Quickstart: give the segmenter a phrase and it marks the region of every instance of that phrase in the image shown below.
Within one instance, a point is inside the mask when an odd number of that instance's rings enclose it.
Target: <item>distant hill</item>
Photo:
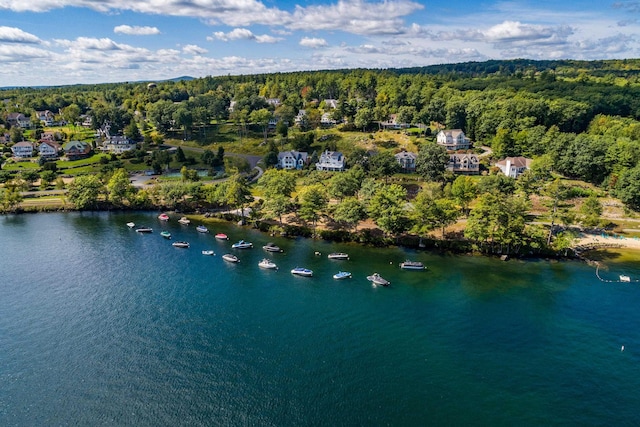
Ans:
[[[89,84],[77,83],[79,84],[59,85],[54,85],[46,86],[48,85],[30,86],[6,86],[0,87],[0,90],[7,90],[27,88],[37,89],[58,88],[64,88],[84,86],[89,86],[102,85],[100,84]],[[115,84],[130,83],[134,84],[137,83],[168,82],[191,81],[196,78],[189,76],[182,76],[169,79],[155,80],[128,82],[102,83],[105,84]]]

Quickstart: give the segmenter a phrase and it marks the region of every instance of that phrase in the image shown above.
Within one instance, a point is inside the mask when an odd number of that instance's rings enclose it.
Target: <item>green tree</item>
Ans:
[[[68,186],[68,191],[67,196],[70,202],[74,204],[79,210],[91,209],[96,207],[100,196],[101,196],[105,187],[97,175],[82,175],[75,178]]]
[[[335,208],[333,212],[333,219],[338,222],[346,225],[350,229],[355,228],[359,222],[366,218],[366,212],[364,208],[357,198],[353,197],[349,197],[341,201]]]
[[[438,181],[442,180],[444,173],[449,162],[449,156],[447,153],[445,148],[434,142],[428,142],[420,146],[416,160],[416,170],[426,181]]]
[[[374,113],[372,109],[367,107],[363,107],[357,110],[354,120],[354,124],[357,128],[361,128],[364,133],[367,128],[374,120]]]
[[[302,188],[299,195],[300,208],[298,214],[303,220],[312,222],[314,230],[314,232],[317,222],[324,213],[328,204],[328,195],[327,197],[325,186],[321,184],[314,184]]]
[[[263,133],[264,141],[263,141],[266,145],[268,134],[269,126],[269,122],[273,117],[273,113],[265,108],[263,108],[258,110],[252,111],[249,116],[249,121],[258,125],[261,127]]]
[[[23,130],[19,127],[15,126],[11,128],[10,135],[11,142],[16,143],[20,142],[24,140],[23,134]]]
[[[594,226],[598,224],[603,211],[603,208],[596,194],[591,194],[583,203],[580,207],[580,212],[582,221],[584,225],[589,226]]]
[[[413,204],[412,218],[414,221],[414,229],[419,235],[424,236],[430,231],[441,227],[442,237],[444,240],[446,227],[456,222],[461,213],[453,200],[443,197],[435,198],[427,191],[422,190],[417,196]]]
[[[635,211],[640,211],[640,166],[637,166],[631,169],[627,169],[622,171],[615,185],[615,192],[616,194],[626,206]]]
[[[125,136],[133,141],[140,141],[142,138],[142,136],[138,127],[138,126],[134,120],[131,120],[124,130],[124,134]]]
[[[455,198],[456,202],[460,205],[464,214],[468,215],[469,204],[474,200],[477,194],[477,187],[473,178],[465,175],[459,175],[454,181],[451,187],[451,195]]]
[[[405,188],[396,184],[380,186],[368,202],[367,211],[369,215],[384,232],[388,234],[397,234],[406,231],[409,226],[409,219],[405,208],[406,190]]]
[[[388,151],[381,151],[369,159],[369,171],[373,177],[384,178],[386,184],[387,183],[388,177],[400,171],[400,165],[392,153]]]
[[[40,188],[44,190],[55,180],[57,175],[56,172],[49,170],[43,170],[40,174]]]
[[[128,173],[125,169],[120,168],[113,173],[107,183],[106,187],[108,198],[108,200],[116,206],[121,206],[124,200],[129,198],[134,191],[134,188],[130,181]]]
[[[70,125],[75,126],[79,121],[81,112],[81,108],[77,104],[73,103],[62,109],[62,116],[65,121]]]
[[[268,199],[280,195],[290,198],[292,193],[295,189],[296,185],[296,180],[293,174],[285,170],[269,169],[259,178],[258,183],[263,189],[264,196]]]
[[[22,202],[23,198],[17,186],[10,184],[6,184],[4,188],[0,188],[0,205],[2,208],[3,212],[14,212],[21,202]]]
[[[285,196],[281,194],[276,194],[264,200],[262,207],[262,212],[268,217],[277,217],[282,226],[282,215],[286,214],[291,209],[292,203],[290,198]]]

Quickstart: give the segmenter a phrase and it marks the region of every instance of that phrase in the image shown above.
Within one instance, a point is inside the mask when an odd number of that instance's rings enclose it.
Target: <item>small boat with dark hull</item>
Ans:
[[[423,270],[426,268],[422,262],[407,260],[399,264],[401,269],[410,270]]]
[[[196,228],[197,231],[201,233],[207,233],[209,232],[207,227],[203,225],[198,225]]]
[[[226,254],[222,256],[222,259],[228,262],[234,263],[238,263],[240,260],[235,255],[231,254]]]
[[[237,249],[248,249],[253,247],[253,245],[251,242],[247,242],[243,240],[241,240],[238,242],[233,244],[232,247],[232,248]]]
[[[202,250],[202,255],[211,256],[215,255],[214,251],[212,250]]]
[[[313,276],[313,272],[312,270],[300,267],[297,267],[291,270],[291,274],[306,277],[311,277]]]
[[[136,228],[136,232],[141,233],[152,233],[153,231],[154,230],[150,227],[143,226]]]
[[[328,259],[339,260],[347,260],[349,259],[349,255],[345,253],[332,253],[328,254]]]
[[[389,281],[385,279],[377,273],[367,276],[367,280],[371,281],[371,282],[376,285],[387,286],[391,285]]]
[[[263,246],[263,249],[268,252],[271,252],[280,253],[284,251],[278,246],[273,243],[270,242]]]
[[[184,241],[178,241],[173,243],[172,242],[172,246],[179,248],[189,248],[190,246],[190,244],[188,242]]]

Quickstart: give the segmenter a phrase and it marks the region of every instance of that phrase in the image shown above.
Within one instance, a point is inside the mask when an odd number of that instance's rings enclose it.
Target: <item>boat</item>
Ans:
[[[239,249],[243,249],[252,248],[253,246],[254,245],[250,242],[247,242],[243,240],[241,240],[238,242],[233,244],[232,247],[232,248]]]
[[[414,270],[424,270],[425,268],[424,264],[422,262],[406,260],[404,262],[400,263],[400,267],[401,269]]]
[[[231,254],[226,254],[222,256],[222,259],[229,262],[236,263],[240,261],[235,255]]]
[[[214,251],[212,250],[202,250],[202,255],[212,256],[215,255]]]
[[[272,261],[268,259],[264,258],[258,264],[259,267],[267,269],[277,269],[277,265]]]
[[[300,267],[297,267],[291,270],[291,274],[298,275],[306,277],[310,277],[313,276],[313,272],[312,270]]]
[[[207,233],[209,232],[207,227],[203,225],[198,225],[196,228],[197,231],[201,233]]]
[[[159,234],[163,237],[169,239],[171,239],[171,233],[167,231],[163,231]]]
[[[333,275],[333,278],[337,280],[340,280],[350,278],[352,277],[352,273],[344,271],[339,271],[339,272]]]
[[[348,260],[349,259],[349,255],[345,253],[331,253],[328,255],[328,259],[344,260]]]
[[[619,276],[620,282],[631,282],[631,280],[630,276],[626,275],[621,275]]]
[[[135,223],[133,222],[129,222],[126,224],[129,228],[133,228],[135,227]]]
[[[136,228],[136,232],[143,233],[152,233],[153,231],[154,230],[150,227],[143,226]]]
[[[190,244],[188,242],[182,241],[178,241],[171,244],[175,247],[182,248],[189,248]]]
[[[389,286],[390,282],[382,277],[377,273],[375,273],[367,277],[367,281],[368,280],[377,285],[388,286]]]
[[[163,221],[167,221],[169,220],[169,216],[167,214],[163,213],[158,216],[159,221],[160,220]]]
[[[273,243],[270,242],[263,246],[263,248],[264,250],[270,252],[283,252],[283,250],[278,246]]]
[[[219,233],[215,235],[215,238],[219,240],[229,240],[228,236],[226,234],[222,233]]]
[[[183,225],[188,225],[190,224],[190,220],[186,217],[182,217],[178,220],[178,224],[179,223]]]

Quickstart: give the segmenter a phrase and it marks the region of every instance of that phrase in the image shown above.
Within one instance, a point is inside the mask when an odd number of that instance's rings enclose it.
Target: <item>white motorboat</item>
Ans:
[[[188,242],[184,241],[179,241],[172,243],[172,246],[180,248],[189,248],[190,244]]]
[[[231,254],[226,254],[222,256],[222,258],[223,260],[234,263],[238,263],[240,261],[235,255]]]
[[[377,285],[385,286],[389,286],[390,282],[382,277],[379,273],[375,273],[367,277],[367,281],[368,280]]]
[[[352,273],[344,271],[341,271],[333,275],[333,278],[337,280],[340,280],[350,278],[352,277]]]
[[[212,250],[202,250],[202,255],[212,256],[215,255],[214,251]]]
[[[150,227],[142,226],[143,227],[136,228],[136,232],[143,233],[152,233],[153,231],[154,230]]]
[[[399,264],[401,269],[412,270],[423,270],[426,268],[422,262],[407,260]]]
[[[277,265],[272,261],[268,259],[264,258],[258,264],[259,267],[266,269],[277,269]]]
[[[298,275],[306,277],[310,277],[313,276],[313,272],[312,270],[300,267],[297,267],[291,270],[291,274]]]
[[[620,282],[631,282],[631,280],[630,276],[626,275],[620,275],[619,278]]]
[[[198,225],[196,228],[197,231],[201,233],[208,233],[208,228],[206,226],[202,225]]]
[[[177,222],[183,225],[189,225],[191,221],[186,217],[182,216]]]
[[[133,222],[129,222],[126,224],[129,228],[133,228],[135,227],[135,223]]]
[[[349,259],[349,255],[345,253],[332,253],[328,254],[328,259],[341,260],[347,260]]]
[[[263,246],[263,248],[264,250],[270,252],[277,252],[279,253],[284,251],[278,246],[273,243],[270,242]]]
[[[254,245],[250,242],[247,242],[243,240],[241,240],[238,242],[233,244],[232,247],[232,248],[237,249],[246,249],[254,247],[252,246]]]

